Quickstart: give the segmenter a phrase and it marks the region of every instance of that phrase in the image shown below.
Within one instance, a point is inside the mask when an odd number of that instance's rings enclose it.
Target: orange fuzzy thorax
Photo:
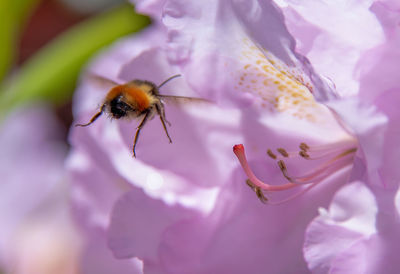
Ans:
[[[107,95],[106,100],[109,101],[116,97],[120,95],[123,95],[125,99],[125,102],[132,106],[137,111],[141,112],[148,108],[152,100],[151,95],[142,89],[136,86],[132,85],[124,84],[126,85],[119,85],[113,88]]]

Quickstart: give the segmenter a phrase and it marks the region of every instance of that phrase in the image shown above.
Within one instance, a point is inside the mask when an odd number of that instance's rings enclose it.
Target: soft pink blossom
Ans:
[[[0,186],[0,269],[6,273],[18,273],[43,274],[55,272],[65,274],[77,273],[79,246],[78,236],[69,217],[65,175],[63,167],[66,153],[66,145],[62,142],[63,134],[60,126],[49,109],[43,106],[21,108],[14,111],[3,121],[0,127],[0,145],[1,149],[0,166],[1,181]]]
[[[313,220],[306,230],[306,236],[304,246],[304,255],[313,273],[398,273],[400,266],[396,255],[399,250],[398,243],[400,239],[399,226],[399,193],[394,191],[386,191],[382,189],[374,189],[374,193],[366,187],[364,182],[354,182],[339,190],[336,194],[328,210],[321,208],[319,216]]]
[[[305,257],[310,268],[316,273],[338,272],[343,273],[398,273],[400,266],[395,256],[398,251],[399,230],[398,187],[400,180],[400,174],[397,164],[400,159],[398,129],[400,114],[398,107],[400,100],[400,82],[395,76],[400,57],[398,45],[400,36],[399,28],[400,8],[389,1],[373,3],[370,9],[379,21],[384,31],[385,41],[364,53],[359,63],[362,72],[360,79],[360,99],[366,103],[373,105],[387,117],[387,123],[382,139],[375,139],[375,143],[383,143],[380,150],[365,156],[374,167],[378,166],[377,174],[372,181],[365,177],[353,176],[355,182],[337,193],[328,210],[321,209],[320,214],[309,226],[306,232],[306,239],[304,247]],[[368,165],[360,159],[356,164],[355,170],[362,173]],[[322,235],[333,235],[327,238]],[[373,142],[374,133],[370,137]]]
[[[83,273],[142,273],[142,263],[138,258],[123,261],[115,259],[111,251],[107,246],[106,237],[106,230],[108,225],[112,207],[119,197],[131,189],[132,187],[114,167],[108,150],[118,154],[120,149],[112,146],[113,138],[115,144],[122,146],[121,140],[115,137],[116,132],[112,127],[117,125],[117,123],[109,124],[110,128],[104,129],[100,132],[96,125],[108,122],[100,119],[93,127],[85,128],[72,128],[70,139],[72,147],[66,165],[72,186],[71,199],[72,213],[84,238],[81,268]],[[157,43],[163,36],[155,36],[148,32],[144,32],[134,39],[127,39],[115,44],[113,48],[95,60],[88,74],[92,74],[106,77],[112,80],[118,80],[118,72],[123,64],[127,64],[131,59],[131,55],[138,55],[147,50],[150,44]],[[93,111],[100,105],[108,86],[97,84],[93,85],[90,76],[88,81],[84,79],[75,96],[74,112],[80,116],[83,112],[89,117]],[[131,156],[127,150],[128,162],[132,161]],[[108,139],[112,141],[106,145],[102,144]]]
[[[138,158],[132,158],[131,151],[137,121],[110,121],[102,117],[88,128],[74,128],[71,133],[72,150],[69,161],[69,169],[74,182],[73,204],[77,218],[95,242],[106,252],[104,234],[108,236],[108,245],[114,255],[132,266],[142,264],[144,273],[306,273],[315,264],[302,256],[304,234],[308,225],[317,214],[317,209],[328,205],[333,194],[350,180],[362,181],[379,189],[395,186],[399,181],[381,180],[387,176],[397,176],[394,169],[387,169],[387,160],[394,157],[388,146],[394,146],[392,117],[396,117],[396,109],[392,116],[380,105],[388,105],[385,98],[381,104],[366,99],[361,88],[363,83],[357,73],[363,57],[384,38],[380,24],[369,10],[370,2],[351,3],[365,24],[373,31],[373,39],[360,28],[353,28],[366,44],[362,45],[350,36],[335,32],[329,24],[329,10],[313,2],[301,9],[291,5],[283,14],[275,4],[269,1],[192,1],[169,0],[165,1],[139,1],[138,8],[155,17],[157,24],[135,37],[122,41],[92,64],[88,71],[122,83],[135,79],[146,79],[158,84],[170,76],[178,73],[183,75],[162,87],[161,93],[197,97],[211,100],[213,104],[166,106],[166,114],[172,125],[169,130],[173,143],[169,144],[160,122],[155,118],[143,128],[136,152]],[[89,78],[84,78],[75,100],[75,116],[78,123],[87,121],[97,110],[107,92],[107,87],[99,87]],[[342,63],[338,60],[330,68],[329,61],[318,63],[329,44],[310,43],[307,31],[316,28],[312,35],[317,39],[320,35],[335,42],[331,53],[339,57],[344,52],[351,51],[351,58]],[[270,203],[282,203],[276,207],[263,205],[245,183],[247,176],[251,179],[252,187],[263,201],[262,190]],[[319,19],[307,16],[317,7],[328,19],[320,29],[316,23]],[[232,145],[242,143],[246,148],[247,160],[241,146],[235,147],[247,175],[243,171],[232,153]],[[297,48],[317,62],[315,67],[304,56],[297,53],[294,36],[306,46]],[[296,29],[290,23],[300,16],[305,27]],[[346,5],[337,5],[334,15],[347,14]],[[310,157],[299,155],[299,147],[311,147],[302,151]],[[351,76],[335,71],[342,66]],[[314,189],[304,193],[304,183]],[[289,25],[291,33],[286,29],[285,20]],[[350,23],[342,23],[343,30]],[[270,147],[270,157],[265,154]]]

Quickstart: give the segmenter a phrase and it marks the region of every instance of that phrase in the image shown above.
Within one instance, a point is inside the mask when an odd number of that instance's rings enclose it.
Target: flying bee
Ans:
[[[132,152],[133,152],[133,157],[136,157],[135,149],[141,129],[143,128],[147,121],[151,120],[157,114],[160,118],[163,128],[170,143],[173,143],[168,132],[166,124],[171,125],[166,119],[163,101],[175,101],[186,100],[207,102],[203,99],[180,96],[165,95],[159,94],[159,89],[168,82],[173,79],[182,76],[180,75],[175,75],[167,79],[158,86],[152,82],[144,80],[134,80],[124,84],[119,84],[111,80],[98,76],[91,75],[93,76],[91,77],[102,82],[107,82],[114,86],[107,94],[98,112],[92,117],[88,123],[84,124],[78,124],[75,126],[85,127],[90,125],[96,121],[103,113],[108,113],[112,119],[129,118],[136,118],[143,117],[137,129],[135,134]]]

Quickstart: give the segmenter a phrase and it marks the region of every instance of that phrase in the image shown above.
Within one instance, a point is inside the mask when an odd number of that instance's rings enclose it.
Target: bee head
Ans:
[[[118,119],[127,116],[129,112],[132,112],[133,110],[128,104],[124,102],[124,99],[122,95],[119,96],[110,101],[109,105],[110,107],[110,112],[113,118]]]

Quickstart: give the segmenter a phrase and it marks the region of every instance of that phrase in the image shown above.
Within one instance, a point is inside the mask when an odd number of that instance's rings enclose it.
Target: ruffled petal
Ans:
[[[210,100],[214,103],[199,106],[187,104],[166,106],[166,117],[173,125],[167,128],[174,142],[170,145],[159,120],[155,119],[148,122],[141,133],[137,148],[137,159],[132,158],[132,145],[137,121],[108,121],[102,117],[91,127],[73,129],[71,139],[79,154],[86,154],[89,166],[78,164],[87,174],[78,187],[84,195],[81,220],[94,220],[94,225],[104,229],[114,203],[108,234],[109,247],[118,258],[140,257],[145,271],[156,273],[240,273],[289,272],[304,273],[308,271],[301,253],[304,229],[316,213],[316,208],[327,203],[337,188],[348,180],[343,168],[349,168],[358,144],[359,148],[353,172],[354,179],[368,178],[372,183],[381,183],[380,176],[387,159],[395,159],[395,153],[386,158],[385,130],[391,117],[398,117],[361,99],[338,99],[332,84],[316,74],[307,59],[296,53],[294,40],[285,27],[283,15],[271,1],[196,1],[171,0],[149,12],[160,16],[167,29],[153,28],[139,41],[130,41],[126,43],[133,51],[120,50],[121,44],[93,70],[100,73],[103,65],[112,79],[122,83],[135,79],[145,79],[158,84],[176,73],[182,75],[161,88],[160,94],[191,96]],[[341,253],[375,232],[377,206],[371,193],[359,185],[337,195],[329,217],[319,218],[310,227],[306,247],[306,258],[311,268],[322,272],[334,266]],[[266,157],[267,148],[283,148],[291,152],[293,162],[288,164],[291,174],[309,174],[309,160],[299,157],[298,145],[303,142],[319,145],[323,155],[325,142],[330,156],[339,152],[339,167],[324,177],[324,187],[315,189],[279,207],[265,208],[245,185],[245,178],[231,152],[232,144],[245,143],[250,164],[259,177],[273,182],[291,184],[274,161]],[[90,119],[107,91],[97,89],[86,79],[80,90],[85,106],[76,110],[79,120]],[[336,55],[349,48],[357,52],[358,56],[345,63],[346,72],[354,70],[355,61],[362,52],[375,43],[374,38],[362,37],[369,44],[364,46],[345,34],[337,33],[325,23],[325,28],[346,42]],[[367,2],[363,2],[356,10],[372,27],[376,23],[367,10]],[[326,243],[317,233],[337,235],[328,242],[333,246],[330,252],[320,253]],[[100,189],[90,191],[89,174],[95,174],[92,179],[99,182]],[[328,102],[336,117],[324,106],[316,101]],[[349,80],[350,90],[355,90],[352,76],[345,79]],[[143,1],[143,6],[161,1]],[[347,138],[350,142],[341,147],[341,141]],[[347,133],[337,121],[349,127]],[[353,201],[352,196],[359,196],[360,203]],[[394,141],[394,129],[389,140]],[[353,135],[360,139],[357,145]],[[341,162],[341,155],[348,158]],[[333,76],[342,79],[342,74]],[[168,44],[164,43],[167,34]]]
[[[365,238],[356,242],[336,257],[334,261],[332,262],[331,273],[384,273],[393,274],[398,273],[400,266],[396,255],[399,251],[398,243],[400,239],[398,232],[397,235],[387,235],[383,236],[379,235],[374,235],[368,238]]]
[[[343,97],[357,94],[362,88],[359,81],[360,71],[365,69],[365,66],[359,66],[360,62],[363,62],[364,54],[384,41],[384,36],[382,28],[378,20],[370,8],[373,3],[371,0],[353,1],[311,1],[303,2],[291,0],[285,0],[286,5],[283,10],[288,28],[298,43],[296,48],[309,59],[315,69],[324,76],[329,78],[334,84],[338,93]]]
[[[141,192],[133,191],[127,194],[118,201],[113,211],[113,216],[109,232],[109,245],[117,257],[126,257],[137,256],[145,261],[145,266],[159,273],[243,273],[247,271],[253,273],[263,273],[267,271],[272,273],[285,272],[308,273],[301,252],[304,230],[308,223],[314,217],[316,206],[324,202],[338,186],[332,184],[319,191],[316,199],[309,200],[306,196],[290,203],[277,207],[266,207],[255,198],[253,192],[249,189],[243,187],[243,175],[240,175],[240,170],[236,170],[231,176],[230,183],[218,194],[216,203],[212,210],[207,214],[191,209],[185,209],[178,205],[169,205],[163,202],[155,200]],[[258,162],[256,172],[264,170],[264,162]],[[280,172],[271,168],[270,172],[277,177]],[[305,210],[311,208],[315,210]]]
[[[358,67],[361,76],[360,97],[363,101],[371,103],[378,97],[385,92],[389,90],[398,89],[400,86],[400,81],[397,76],[398,70],[398,64],[400,61],[400,50],[399,46],[400,40],[400,33],[399,29],[400,19],[400,8],[396,9],[394,4],[392,4],[379,1],[372,5],[371,10],[379,21],[384,32],[385,36],[385,40],[375,47],[364,54],[360,60]]]
[[[123,258],[138,257],[150,263],[157,262],[159,244],[162,240],[166,228],[172,224],[188,217],[190,211],[178,205],[168,205],[160,201],[152,199],[139,190],[133,190],[120,198],[114,207],[110,226],[108,232],[108,245],[113,250],[114,254],[117,258]]]
[[[387,127],[388,119],[386,115],[373,106],[362,104],[356,96],[344,99],[330,102],[329,105],[333,111],[337,114],[340,120],[343,121],[343,125],[357,138],[359,146],[358,155],[358,159],[355,160],[365,167],[363,168],[354,169],[353,179],[366,180],[377,185],[382,182],[379,176],[379,170],[383,164],[383,152],[385,131]]]
[[[245,106],[255,102],[265,110],[279,110],[281,105],[285,105],[290,109],[294,111],[300,107],[308,108],[313,101],[310,90],[319,101],[337,97],[332,88],[315,74],[307,60],[294,52],[294,41],[285,27],[282,15],[272,2],[264,1],[211,1],[199,3],[175,0],[167,2],[164,12],[164,23],[168,28],[170,56],[171,61],[180,65],[187,76],[189,84],[202,96],[223,104],[229,103],[241,106]]]
[[[151,16],[154,20],[159,20],[163,5],[165,4],[166,0],[130,0],[135,6],[135,10],[140,13],[142,13]]]
[[[304,246],[304,255],[310,269],[316,273],[328,273],[332,267],[337,256],[357,242],[367,238],[377,232],[375,226],[378,209],[373,194],[361,182],[356,182],[344,187],[336,193],[328,211],[320,209],[320,216],[314,219],[307,228]]]

